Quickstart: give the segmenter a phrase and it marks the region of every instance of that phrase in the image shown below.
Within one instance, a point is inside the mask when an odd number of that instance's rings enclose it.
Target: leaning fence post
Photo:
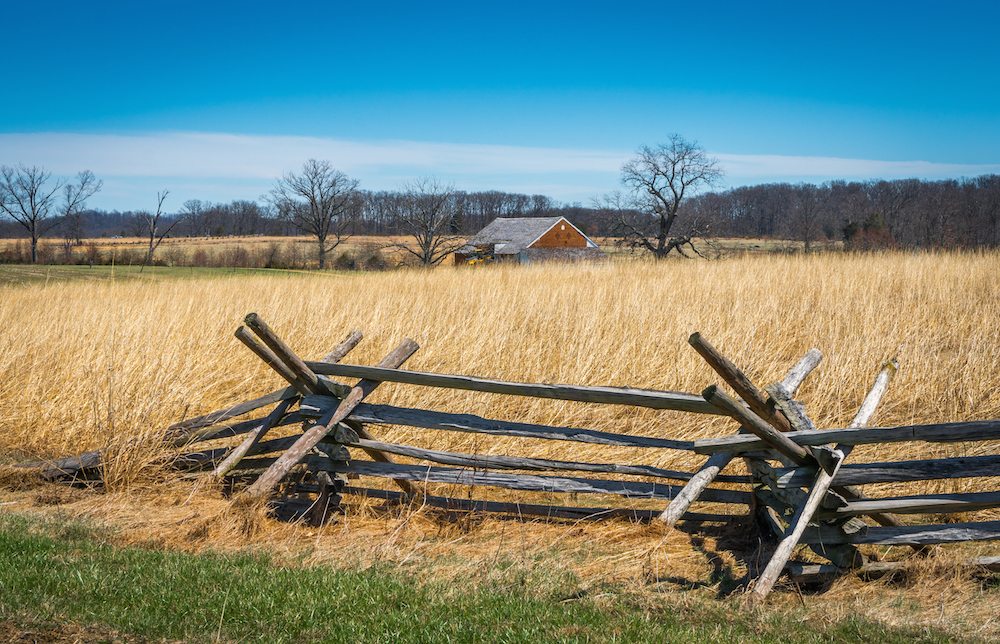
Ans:
[[[262,439],[265,434],[279,422],[295,399],[289,399],[281,402],[278,406],[265,420],[260,427],[250,433],[241,444],[232,450],[213,472],[214,476],[221,477],[230,472],[249,451]],[[325,361],[337,362],[345,356],[364,338],[360,331],[355,330],[350,334],[325,357]]]
[[[659,516],[659,520],[670,526],[675,525],[706,488],[735,457],[734,453],[721,452],[710,456]],[[805,379],[819,364],[823,357],[818,349],[812,348],[792,368],[779,384],[783,391],[793,394]],[[725,358],[696,332],[688,341],[702,349],[698,351],[719,374],[738,372],[740,377],[730,379],[734,381],[741,380],[749,382],[736,366]]]
[[[769,424],[753,411],[745,407],[736,400],[723,392],[715,385],[711,385],[703,391],[703,398],[740,422],[743,427],[760,438],[775,450],[799,464],[810,464],[815,463],[815,458],[807,449],[799,445]]]
[[[352,388],[350,392],[335,409],[329,412],[304,434],[243,493],[249,498],[260,497],[266,494],[286,476],[290,470],[302,460],[308,451],[341,422],[347,419],[350,414],[365,397],[382,383],[375,381],[362,379]],[[407,339],[383,359],[378,366],[385,368],[397,368],[416,352],[419,347],[414,341]],[[407,493],[416,495],[416,487],[407,482],[397,481]]]
[[[852,451],[853,446],[842,444],[833,449],[837,460],[831,469],[818,469],[815,480],[806,499],[797,510],[790,522],[786,532],[765,569],[754,584],[752,595],[754,601],[762,600],[769,594],[812,518],[826,496],[839,468]],[[893,360],[886,364],[880,372],[849,427],[853,428],[862,427],[869,422],[887,389],[892,377],[897,370],[898,364]]]

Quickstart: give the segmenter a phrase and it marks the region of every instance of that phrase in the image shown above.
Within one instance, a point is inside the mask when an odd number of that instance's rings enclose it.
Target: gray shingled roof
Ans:
[[[492,244],[503,244],[502,248],[495,250],[495,254],[515,254],[521,251],[560,221],[563,217],[552,217],[526,218],[498,218],[493,221],[467,242],[466,248]]]

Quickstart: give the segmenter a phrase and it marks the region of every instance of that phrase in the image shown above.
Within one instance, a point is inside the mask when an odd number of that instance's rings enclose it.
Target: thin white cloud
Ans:
[[[766,155],[744,155],[723,153],[716,155],[730,176],[762,180],[770,180],[776,178],[812,178],[817,177],[831,179],[837,178],[852,179],[865,178],[925,178],[929,179],[980,175],[1000,172],[1000,163],[988,164],[959,164],[922,161],[889,161],[833,157]]]
[[[176,176],[254,178],[271,178],[298,167],[308,158],[327,159],[346,172],[364,172],[376,168],[413,169],[465,174],[556,172],[597,172],[616,171],[624,157],[621,153],[536,147],[397,141],[363,142],[320,137],[186,133],[119,134],[79,134],[49,133],[0,135],[0,163],[20,161],[43,163],[55,172],[69,173],[84,165],[98,174],[120,176]]]
[[[26,163],[44,166],[59,175],[70,175],[89,168],[105,180],[105,191],[92,202],[94,206],[123,208],[140,207],[133,202],[151,190],[153,185],[168,187],[180,198],[198,198],[216,201],[237,198],[256,198],[267,189],[275,177],[297,168],[308,158],[326,159],[345,172],[360,179],[366,188],[391,189],[414,177],[432,175],[467,190],[492,188],[546,194],[559,199],[584,201],[618,187],[618,171],[632,151],[401,141],[357,141],[321,137],[253,135],[194,132],[158,132],[131,134],[31,133],[0,134],[0,164]],[[1000,173],[1000,164],[955,164],[924,161],[888,161],[829,157],[738,154],[718,153],[729,186],[772,181],[918,177],[930,179]]]

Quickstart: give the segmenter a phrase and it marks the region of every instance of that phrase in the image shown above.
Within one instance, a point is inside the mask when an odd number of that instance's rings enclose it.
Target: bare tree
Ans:
[[[434,179],[421,179],[407,187],[398,203],[399,210],[397,217],[400,230],[413,238],[416,248],[406,244],[393,244],[392,246],[403,250],[414,256],[425,266],[435,266],[464,243],[464,239],[452,234],[453,222],[458,211],[454,191],[450,186],[444,186]]]
[[[26,230],[30,239],[31,263],[37,263],[37,247],[40,239],[63,220],[55,215],[71,213],[82,207],[82,203],[100,189],[101,185],[88,170],[79,174],[79,184],[69,185],[60,180],[53,180],[51,173],[37,166],[2,166],[0,170],[0,213],[9,217]],[[65,188],[66,206],[57,211],[57,194]]]
[[[102,189],[103,182],[97,179],[91,171],[86,170],[77,174],[77,183],[64,185],[64,203],[61,211],[68,239],[72,239],[77,245],[81,245],[84,231],[83,220],[83,210],[87,200]]]
[[[155,213],[143,212],[137,214],[144,224],[144,231],[148,239],[147,253],[141,267],[140,272],[148,265],[152,265],[155,252],[164,239],[180,222],[184,221],[185,216],[179,216],[168,223],[164,219],[163,204],[170,192],[165,190],[157,193],[157,205]]]
[[[819,187],[809,184],[804,184],[798,187],[789,222],[791,226],[794,237],[803,242],[804,253],[810,253],[813,240],[817,240],[820,229],[820,218],[825,205],[825,192]]]
[[[300,174],[290,173],[279,179],[270,194],[270,199],[277,210],[279,217],[290,223],[296,228],[315,237],[318,243],[319,269],[325,268],[326,255],[347,239],[351,222],[352,202],[356,197],[358,182],[333,168],[329,162],[310,159],[305,163]]]
[[[206,219],[205,215],[206,209],[212,204],[206,204],[197,199],[191,199],[183,202],[183,208],[186,215],[186,228],[190,236],[209,236],[206,230]]]
[[[674,133],[666,143],[652,147],[642,146],[636,156],[622,167],[622,182],[628,190],[627,194],[611,195],[605,199],[604,209],[612,215],[616,231],[620,238],[620,244],[649,252],[657,259],[662,259],[673,251],[686,256],[685,247],[699,254],[693,243],[693,238],[708,232],[692,220],[679,235],[674,228],[683,202],[701,188],[715,184],[723,175],[717,160],[709,155],[697,144]]]

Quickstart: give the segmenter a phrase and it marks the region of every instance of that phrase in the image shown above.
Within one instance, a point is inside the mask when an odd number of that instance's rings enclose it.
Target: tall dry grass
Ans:
[[[372,364],[406,335],[423,346],[407,367],[479,375],[516,380],[623,385],[697,392],[716,378],[686,343],[687,335],[698,329],[761,384],[772,381],[812,345],[824,351],[824,363],[803,388],[800,396],[820,426],[841,426],[848,421],[881,363],[898,354],[902,368],[876,419],[884,424],[1000,417],[1000,254],[758,256],[717,262],[689,262],[419,270],[371,274],[220,278],[148,283],[83,282],[0,289],[0,428],[0,450],[48,456],[135,441],[179,419],[271,390],[280,380],[231,337],[245,312],[257,311],[304,357],[320,356],[353,327],[367,335],[349,361]],[[373,398],[381,401],[549,423],[566,423],[641,434],[694,438],[732,431],[730,420],[618,407],[547,401],[387,384]],[[573,458],[609,458],[607,447],[551,442],[491,439],[488,449]],[[442,449],[487,449],[480,436],[401,429],[382,431],[388,438],[433,444]],[[675,466],[692,462],[688,455],[618,450],[614,456]],[[881,449],[880,457],[911,453],[912,444]],[[922,446],[924,454],[954,450],[951,446]]]
[[[231,336],[245,313],[257,310],[303,357],[320,357],[352,328],[362,328],[367,336],[348,361],[372,364],[406,335],[423,345],[406,367],[519,380],[639,386],[697,392],[716,378],[685,342],[698,329],[760,384],[775,380],[810,347],[820,347],[826,359],[801,389],[801,399],[820,426],[842,426],[849,420],[883,361],[898,355],[902,367],[875,420],[880,424],[1000,418],[1000,253],[891,253],[878,255],[762,256],[717,261],[418,270],[385,273],[276,275],[149,282],[84,282],[0,289],[0,459],[55,456],[91,448],[109,448],[109,500],[83,496],[66,507],[125,526],[134,539],[174,545],[240,547],[250,544],[298,554],[305,547],[309,561],[337,558],[365,565],[386,560],[413,567],[434,560],[433,574],[487,580],[564,570],[580,577],[584,586],[618,580],[645,589],[672,589],[670,578],[684,575],[714,592],[713,569],[735,563],[723,542],[619,524],[575,527],[518,525],[495,521],[445,527],[420,514],[352,515],[321,531],[277,526],[250,532],[232,522],[216,494],[191,497],[189,489],[147,490],[152,438],[171,422],[275,389],[281,382]],[[372,396],[373,401],[650,435],[693,438],[733,432],[733,422],[720,418],[385,384]],[[816,618],[828,619],[856,612],[892,622],[951,623],[997,635],[988,592],[946,569],[903,589],[847,583],[839,609],[817,608]],[[377,427],[380,437],[444,449],[691,467],[702,457],[668,452]],[[993,451],[997,446],[901,444],[856,450],[851,461]],[[924,484],[923,490],[961,491],[973,484],[960,480]],[[480,488],[476,498],[495,498],[499,493]]]

